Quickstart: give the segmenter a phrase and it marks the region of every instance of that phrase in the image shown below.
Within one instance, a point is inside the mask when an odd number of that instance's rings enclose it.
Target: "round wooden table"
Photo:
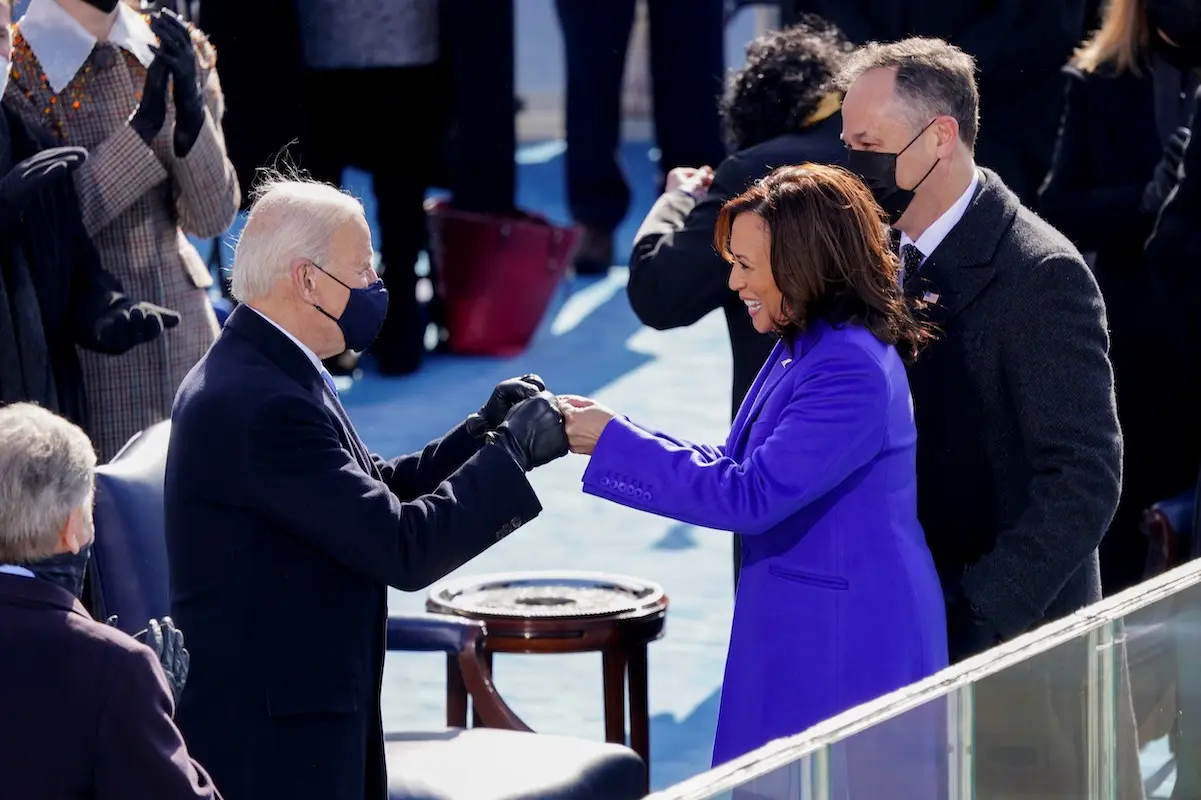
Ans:
[[[648,581],[621,575],[586,572],[520,572],[451,579],[431,588],[426,605],[430,612],[457,615],[484,622],[487,629],[484,645],[490,662],[491,653],[539,654],[602,653],[606,742],[625,744],[626,683],[628,679],[630,729],[628,745],[650,766],[647,672],[647,645],[663,635],[669,601],[662,587]],[[448,725],[467,727],[467,694],[455,659],[448,659]]]

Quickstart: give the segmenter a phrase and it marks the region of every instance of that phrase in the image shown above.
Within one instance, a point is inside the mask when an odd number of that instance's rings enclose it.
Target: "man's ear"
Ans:
[[[292,282],[300,296],[308,300],[312,300],[316,287],[314,271],[310,261],[303,259],[296,259],[291,263],[289,272]]]
[[[943,116],[935,124],[938,138],[937,147],[940,157],[945,157],[955,148],[959,139],[959,124],[952,116]]]

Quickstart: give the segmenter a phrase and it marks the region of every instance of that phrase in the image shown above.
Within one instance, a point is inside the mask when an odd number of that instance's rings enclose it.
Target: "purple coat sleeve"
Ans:
[[[738,461],[726,455],[723,449],[691,445],[647,430],[623,418],[614,418],[602,432],[583,479],[585,492],[630,507],[699,526],[748,534],[763,533],[829,492],[880,452],[886,430],[889,381],[881,366],[863,351],[845,346],[813,354],[815,362],[797,364],[800,373],[782,381],[775,391],[788,393],[782,405],[774,397],[765,406],[757,424],[770,426],[770,434]]]

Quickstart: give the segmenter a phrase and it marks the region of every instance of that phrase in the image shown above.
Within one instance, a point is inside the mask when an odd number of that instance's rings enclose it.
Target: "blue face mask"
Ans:
[[[319,305],[313,304],[316,309],[338,325],[343,334],[346,348],[355,351],[364,351],[374,342],[382,327],[386,316],[388,304],[388,292],[380,278],[366,288],[351,287],[315,263],[316,268],[349,291],[348,301],[340,317],[334,317]]]
[[[89,543],[77,553],[65,552],[24,565],[39,579],[48,581],[71,593],[74,597],[82,599],[84,579],[93,546]]]

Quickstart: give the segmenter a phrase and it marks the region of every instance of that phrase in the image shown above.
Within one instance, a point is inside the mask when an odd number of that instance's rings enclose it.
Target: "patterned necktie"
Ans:
[[[320,372],[321,377],[329,389],[331,394],[334,398],[338,398],[339,394],[334,380],[331,374],[327,371],[323,369]]]
[[[901,262],[901,269],[900,282],[903,284],[908,277],[916,273],[922,265],[923,255],[915,245],[907,243],[902,245],[900,254]]]

